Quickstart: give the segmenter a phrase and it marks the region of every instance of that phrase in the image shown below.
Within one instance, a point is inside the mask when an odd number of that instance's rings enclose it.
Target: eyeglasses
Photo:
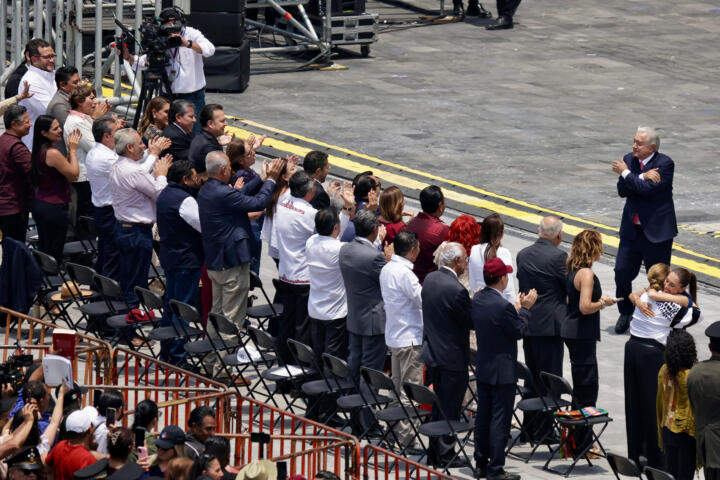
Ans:
[[[55,54],[51,54],[49,55],[45,55],[43,56],[39,55],[35,55],[35,57],[37,57],[42,58],[47,60],[54,59],[58,56]]]

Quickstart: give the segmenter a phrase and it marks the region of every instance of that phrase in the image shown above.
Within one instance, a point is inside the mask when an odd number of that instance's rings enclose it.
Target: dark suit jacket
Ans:
[[[641,172],[639,160],[630,153],[623,158],[631,173],[625,178],[619,177],[617,187],[619,196],[626,199],[620,227],[620,238],[632,241],[636,235],[635,227],[633,221],[634,214],[638,213],[644,234],[653,244],[669,240],[675,237],[678,232],[672,193],[672,185],[674,170],[674,164],[671,158],[657,151],[644,167],[643,171],[648,171],[654,168],[658,168],[662,180],[658,183],[638,178]]]
[[[713,354],[711,358],[693,366],[687,378],[687,387],[689,400],[694,414],[695,420],[698,459],[704,467],[718,469],[720,466],[720,354]]]
[[[423,317],[424,337],[420,360],[431,367],[442,367],[449,370],[458,371],[466,371],[470,359],[469,332],[472,327],[470,312],[471,301],[468,292],[460,283],[454,273],[445,268],[441,268],[427,275],[421,291]]]
[[[330,199],[328,195],[324,189],[321,182],[315,180],[315,184],[316,188],[314,196],[310,203],[313,207],[319,210],[326,208],[330,206]]]
[[[197,200],[199,211],[206,265],[208,270],[224,270],[234,267],[251,260],[250,248],[252,234],[248,213],[263,210],[267,204],[275,187],[275,183],[269,179],[264,183],[256,195],[250,196],[244,193],[245,188],[251,191],[254,187],[253,182],[261,182],[260,177],[256,177],[241,190],[237,190],[211,177],[200,190]]]
[[[546,337],[559,336],[562,323],[566,315],[566,293],[565,279],[567,254],[556,247],[550,240],[539,238],[536,242],[520,251],[517,256],[517,277],[519,281],[519,291],[526,293],[533,288],[537,290],[538,298],[535,304],[530,310],[527,336],[541,336]]]
[[[196,172],[201,173],[206,171],[205,162],[205,158],[207,154],[213,151],[222,151],[222,147],[214,136],[205,130],[203,130],[191,140],[189,150],[189,158],[195,165]]]
[[[161,136],[169,138],[172,142],[170,147],[162,152],[161,152],[160,157],[170,153],[173,157],[173,160],[189,160],[189,151],[192,140],[192,134],[188,134],[176,125],[171,123],[163,129]]]
[[[515,384],[517,380],[516,368],[517,356],[517,341],[527,333],[527,327],[530,311],[524,308],[517,312],[514,306],[510,303],[495,289],[487,287],[477,293],[473,300],[471,313],[476,332],[477,342],[476,376],[479,382],[495,385]]]
[[[346,290],[348,311],[347,316],[347,329],[349,333],[368,336],[384,334],[385,330],[385,312],[380,287],[379,278],[382,268],[386,263],[383,253],[364,241],[356,238],[341,247],[339,255],[339,263]]]
[[[4,94],[6,99],[16,96],[19,92],[20,82],[22,78],[27,71],[28,70],[26,61],[23,61],[9,76],[6,82],[5,90]]]
[[[16,311],[23,314],[27,314],[42,284],[42,273],[26,245],[9,237],[4,237],[0,243],[2,247],[2,263],[0,267],[0,306]]]

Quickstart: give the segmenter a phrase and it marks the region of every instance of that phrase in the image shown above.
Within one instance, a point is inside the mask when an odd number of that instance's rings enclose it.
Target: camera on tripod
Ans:
[[[140,47],[142,51],[147,57],[147,64],[150,69],[156,68],[164,68],[170,64],[170,57],[168,53],[169,49],[176,48],[182,45],[182,38],[172,34],[180,34],[183,28],[183,24],[170,24],[166,25],[162,24],[160,18],[152,17],[146,17],[139,29],[140,35]],[[121,28],[122,32],[120,37],[116,39],[116,45],[120,46],[136,44],[136,40],[130,29],[115,19],[115,23]]]
[[[33,356],[28,354],[15,354],[10,356],[6,362],[0,365],[0,385],[10,384],[14,392],[18,392],[22,386],[24,375],[22,368],[29,367],[33,362]]]

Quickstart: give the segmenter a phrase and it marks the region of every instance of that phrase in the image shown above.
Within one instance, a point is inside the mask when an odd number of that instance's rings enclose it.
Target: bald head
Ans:
[[[552,241],[556,246],[560,244],[562,235],[562,229],[563,225],[561,220],[554,216],[546,216],[539,222],[538,233],[539,237]]]

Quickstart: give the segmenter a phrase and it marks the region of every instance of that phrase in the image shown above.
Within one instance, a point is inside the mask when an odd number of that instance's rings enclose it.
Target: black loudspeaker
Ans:
[[[242,42],[241,47],[216,47],[215,53],[212,57],[204,58],[204,72],[206,79],[206,89],[211,91],[242,92],[248,87],[250,74],[250,44],[248,39]]]
[[[240,13],[244,12],[245,0],[191,0],[191,13],[200,12],[217,12]]]
[[[359,15],[365,12],[365,0],[331,0],[331,5],[330,5],[332,16],[338,16]],[[325,0],[309,0],[305,7],[308,14],[318,16],[320,12],[325,10]]]
[[[244,13],[217,13],[195,12],[188,16],[188,25],[201,31],[206,38],[215,45],[237,47],[242,45],[245,35],[245,30]]]

